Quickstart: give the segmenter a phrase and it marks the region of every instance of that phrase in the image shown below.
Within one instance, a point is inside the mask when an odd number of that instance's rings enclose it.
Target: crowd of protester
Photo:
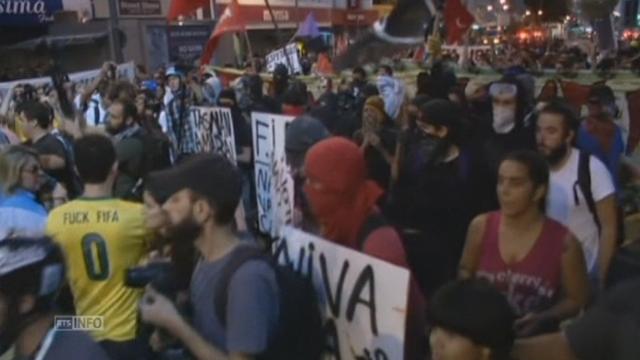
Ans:
[[[405,341],[405,359],[637,359],[640,283],[632,278],[640,274],[637,235],[626,225],[638,211],[637,172],[626,159],[613,91],[605,85],[593,86],[585,111],[580,115],[561,98],[536,98],[531,75],[517,65],[501,79],[487,84],[461,79],[444,62],[418,76],[414,95],[388,65],[369,75],[363,68],[353,68],[351,78],[322,78],[319,95],[279,65],[267,83],[252,67],[232,81],[212,71],[187,71],[175,66],[134,82],[117,80],[113,64],[105,64],[94,82],[79,90],[62,80],[46,95],[24,86],[6,117],[0,118],[0,320],[0,350],[18,358],[70,359],[314,359],[312,346],[298,346],[296,341],[313,330],[291,325],[306,324],[297,294],[286,293],[281,271],[261,250],[273,241],[258,231],[250,120],[252,111],[296,116],[287,129],[285,147],[295,189],[294,226],[349,248],[411,270]],[[199,154],[189,117],[192,106],[219,106],[231,109],[238,165],[214,154]],[[50,331],[54,314],[104,316],[104,327],[90,335]]]

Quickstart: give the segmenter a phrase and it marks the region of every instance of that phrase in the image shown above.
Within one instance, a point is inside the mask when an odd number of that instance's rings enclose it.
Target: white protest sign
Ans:
[[[300,73],[302,72],[302,68],[300,62],[297,45],[295,44],[290,44],[285,47],[278,49],[270,53],[266,57],[267,67],[267,71],[273,72],[277,64],[281,63],[286,66],[291,74]],[[287,54],[289,58],[288,62],[286,58]]]
[[[233,120],[230,109],[218,107],[192,107],[193,116],[189,118],[193,119],[196,137],[196,146],[197,152],[211,152],[222,155],[234,163],[236,163],[236,149],[234,133]]]
[[[274,255],[279,263],[291,265],[303,274],[312,274],[311,279],[320,304],[325,328],[328,334],[329,353],[325,359],[340,359],[344,360],[367,359],[387,360],[402,359],[404,355],[404,339],[410,275],[408,270],[287,226],[283,232],[283,237],[275,244]]]
[[[0,96],[2,103],[0,110],[0,114],[6,114],[9,109],[10,104],[13,99],[13,91],[16,86],[21,85],[28,84],[35,87],[47,84],[51,84],[51,77],[41,77],[39,78],[33,78],[0,83]],[[69,80],[74,83],[83,85],[81,87],[86,86],[99,76],[100,72],[100,68],[92,70],[77,72],[69,74]],[[133,62],[117,65],[117,77],[120,79],[127,79],[133,81],[135,78],[135,66]]]
[[[285,224],[291,224],[293,220],[294,190],[293,180],[286,161],[285,144],[286,125],[295,118],[294,117],[262,113],[252,113],[252,128],[255,168],[255,174],[256,190],[260,230],[276,238],[280,236],[282,228]]]

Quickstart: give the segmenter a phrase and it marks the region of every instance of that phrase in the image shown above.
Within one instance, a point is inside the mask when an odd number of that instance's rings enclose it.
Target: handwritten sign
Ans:
[[[210,152],[222,155],[235,164],[236,162],[236,150],[232,115],[230,109],[218,107],[193,107],[192,110],[195,130],[196,138],[196,152],[201,153],[206,153]]]
[[[328,334],[328,352],[326,359],[354,360],[360,359],[390,360],[403,358],[405,325],[407,310],[409,282],[409,271],[394,265],[292,228],[287,226],[283,231],[283,235],[274,248],[274,255],[279,263],[291,265],[296,270],[310,276],[320,304],[325,328]]]
[[[285,47],[278,49],[270,53],[266,56],[267,68],[268,72],[273,72],[275,68],[278,64],[282,64],[286,66],[291,74],[298,73],[302,73],[302,68],[300,64],[300,58],[298,53],[298,49],[296,44],[290,44]],[[285,58],[288,56],[289,57],[289,61]]]
[[[286,126],[294,117],[262,113],[252,113],[252,129],[254,150],[256,190],[260,230],[276,238],[281,234],[282,227],[286,224],[291,224],[293,219],[293,210],[294,188],[293,182],[287,162],[284,148],[285,142]]]

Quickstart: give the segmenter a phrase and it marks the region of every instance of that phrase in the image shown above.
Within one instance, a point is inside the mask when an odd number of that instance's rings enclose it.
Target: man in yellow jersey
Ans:
[[[136,341],[137,325],[137,306],[142,292],[125,286],[125,270],[136,266],[147,251],[146,232],[141,205],[112,198],[112,191],[117,172],[116,152],[111,141],[105,135],[86,135],[75,143],[76,166],[85,185],[83,196],[56,209],[50,213],[47,231],[63,248],[68,266],[68,280],[74,299],[77,316],[104,316],[104,330],[92,333],[93,337],[101,343],[112,359],[139,359],[140,343]]]

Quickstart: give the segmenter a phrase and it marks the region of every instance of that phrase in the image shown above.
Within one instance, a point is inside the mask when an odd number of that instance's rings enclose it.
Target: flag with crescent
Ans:
[[[451,44],[460,42],[464,35],[474,22],[474,17],[467,9],[462,2],[462,0],[448,0],[445,2],[444,13],[445,23],[447,31],[447,43]]]

